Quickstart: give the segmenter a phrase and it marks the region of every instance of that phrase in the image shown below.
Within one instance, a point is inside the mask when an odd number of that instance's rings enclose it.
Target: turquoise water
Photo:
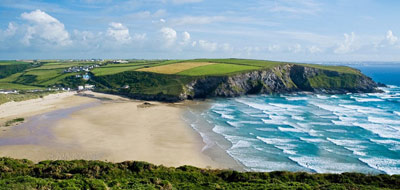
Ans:
[[[400,84],[383,87],[384,93],[367,94],[321,95],[303,94],[250,96],[227,99],[217,99],[212,101],[210,107],[196,114],[208,123],[209,130],[204,129],[204,125],[193,122],[192,126],[199,131],[207,145],[204,149],[217,147],[223,149],[232,157],[246,167],[247,170],[258,171],[272,171],[281,170],[326,173],[334,173],[351,172],[400,174]]]

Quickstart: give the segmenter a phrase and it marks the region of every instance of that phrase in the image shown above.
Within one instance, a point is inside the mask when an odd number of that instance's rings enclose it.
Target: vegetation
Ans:
[[[209,77],[222,84],[226,77],[257,70],[269,70],[276,74],[277,78],[272,80],[281,80],[285,87],[290,91],[297,88],[305,90],[320,89],[351,89],[356,87],[356,81],[363,77],[360,71],[347,67],[325,66],[319,65],[290,63],[291,64],[300,65],[304,67],[314,68],[327,71],[313,77],[303,79],[301,73],[297,76],[290,73],[290,78],[280,66],[289,64],[289,63],[272,61],[240,59],[196,59],[192,60],[131,60],[128,62],[116,62],[112,61],[96,62],[82,62],[58,61],[50,60],[37,63],[29,63],[12,61],[8,62],[0,62],[0,67],[8,67],[6,72],[0,73],[0,89],[9,89],[24,90],[59,87],[70,88],[75,88],[89,84],[94,84],[97,91],[125,95],[133,98],[159,100],[162,97],[176,101],[181,100],[181,95],[189,97],[195,92],[186,86],[192,82]],[[247,81],[255,90],[243,89],[243,86],[231,85],[221,91],[232,89],[236,92],[227,92],[226,95],[249,93],[256,93],[264,89],[263,92],[273,91],[268,86],[261,81]],[[73,67],[86,66],[96,64],[101,66],[88,71],[65,72],[68,68]],[[205,90],[210,92],[219,87],[218,84]],[[84,80],[81,76],[87,74],[90,76],[91,80]]]
[[[17,123],[23,122],[25,119],[23,118],[17,118],[12,120],[6,121],[5,126],[7,127]]]
[[[235,74],[235,73],[247,71],[260,69],[260,67],[243,65],[228,64],[224,64],[220,63],[219,64],[215,64],[203,66],[198,67],[186,70],[179,73],[178,72],[179,75],[194,76],[214,76],[230,74]]]
[[[151,72],[165,74],[174,74],[187,70],[198,67],[203,66],[214,64],[215,63],[207,62],[179,62],[181,63],[170,64],[153,67],[141,69],[139,71]]]
[[[11,61],[13,62],[0,62],[0,79],[3,78],[7,77],[13,74],[21,72],[31,67],[32,67],[32,65],[31,63],[19,62],[15,62]]]
[[[129,96],[131,95],[135,96],[140,95],[156,95],[160,94],[172,96],[178,96],[184,89],[184,85],[191,81],[191,77],[172,75],[168,75],[146,72],[123,72],[116,74],[112,75],[98,76],[94,76],[93,80],[96,81],[96,85],[99,91],[111,93],[117,93]],[[124,88],[125,86],[129,86],[129,88]]]
[[[317,174],[285,172],[272,172],[268,173],[254,172],[248,172],[244,173],[228,170],[215,170],[201,169],[190,166],[184,166],[176,168],[153,165],[145,162],[128,161],[120,163],[111,163],[99,161],[85,161],[81,160],[69,161],[45,161],[35,164],[28,160],[20,160],[8,158],[0,158],[0,185],[2,189],[188,189],[192,190],[199,189],[400,189],[400,175],[395,175],[391,176],[387,175],[369,175],[354,173],[332,174]]]
[[[26,100],[40,98],[53,93],[57,93],[52,91],[36,92],[26,92],[22,91],[18,94],[0,94],[0,104],[13,101],[17,102]]]

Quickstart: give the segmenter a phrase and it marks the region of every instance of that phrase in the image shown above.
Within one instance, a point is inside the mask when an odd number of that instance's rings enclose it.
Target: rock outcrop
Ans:
[[[301,92],[326,93],[334,94],[353,93],[364,93],[379,92],[378,85],[374,81],[357,70],[350,68],[344,67],[342,72],[334,71],[339,68],[331,67],[314,67],[305,65],[291,64],[283,64],[275,67],[221,76],[213,76],[193,77],[177,75],[170,75],[145,72],[128,71],[116,74],[97,77],[93,76],[93,82],[96,82],[97,91],[114,94],[123,95],[133,99],[148,100],[167,102],[174,102],[190,99],[222,97],[233,97],[251,94],[271,94]],[[126,88],[127,84],[130,88]]]
[[[287,64],[266,70],[252,71],[245,73],[237,74],[230,76],[210,76],[197,79],[186,85],[184,92],[180,96],[178,100],[217,97],[233,97],[251,94],[265,94],[282,93],[301,92],[305,91],[309,92],[337,94],[350,93],[364,93],[379,92],[378,85],[370,78],[362,74],[342,73],[335,71],[326,70],[298,65],[292,64]]]

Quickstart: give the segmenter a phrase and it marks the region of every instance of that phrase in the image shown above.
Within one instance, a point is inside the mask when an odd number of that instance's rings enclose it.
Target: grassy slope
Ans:
[[[30,93],[12,94],[0,94],[0,104],[13,101],[17,102],[26,100],[39,98],[50,94],[57,93],[55,92],[47,91],[45,92],[34,92]]]
[[[111,64],[99,69],[102,71],[93,70],[101,91],[105,86],[108,91],[112,91],[116,93],[122,92],[124,94],[132,94],[153,95],[162,94],[170,96],[177,96],[183,93],[185,90],[183,86],[189,82],[197,78],[207,76],[223,76],[232,75],[253,70],[258,70],[271,69],[277,66],[288,63],[271,61],[255,60],[233,59],[196,59],[194,60],[176,60],[162,61],[156,64],[147,65],[145,69],[136,69],[137,65]],[[340,76],[329,76],[322,74],[317,77],[309,79],[311,87],[320,88],[338,88],[343,87],[350,88],[354,86],[354,82],[360,74],[358,70],[352,69],[348,67],[339,67],[303,64],[304,66],[322,69],[329,71],[336,71],[345,74],[344,79]],[[186,70],[173,74],[158,74],[161,73],[167,73],[174,72],[181,69],[184,66]],[[129,85],[131,89],[122,89],[124,85]],[[202,63],[215,63],[208,65],[202,65]],[[193,64],[195,67],[188,67],[188,64]],[[175,70],[174,66],[180,67]]]
[[[178,66],[187,62],[208,63],[216,63],[209,65],[197,65],[193,68],[189,67],[173,76],[172,84],[164,85],[167,83],[159,80],[168,75],[155,75],[158,82],[152,84],[145,88],[147,82],[143,81],[137,81],[139,88],[133,89],[137,92],[156,93],[168,93],[177,94],[175,93],[182,90],[181,85],[188,77],[217,76],[230,75],[251,70],[269,69],[286,63],[280,62],[258,60],[233,59],[197,59],[193,60],[141,60],[135,61],[125,64],[109,64],[91,71],[97,77],[117,75],[126,72],[134,72],[139,73],[134,77],[141,78],[142,72],[135,72],[145,68],[172,68],[176,62]],[[0,79],[0,89],[37,89],[45,87],[51,87],[58,84],[63,84],[67,85],[76,84],[82,85],[84,82],[72,77],[77,73],[63,73],[62,71],[67,67],[85,65],[95,63],[75,62],[49,62],[43,64],[39,67],[29,68],[21,72],[9,75],[7,77]],[[321,76],[310,80],[311,85],[316,87],[325,86],[339,87],[342,85],[340,79],[328,76]],[[307,64],[301,64],[304,66],[311,67],[333,71],[337,71],[341,73],[354,74],[360,75],[360,71],[346,67],[342,67],[326,66]],[[6,62],[2,61],[0,65],[25,64],[30,64],[23,62]],[[118,84],[110,88],[119,88],[123,85],[125,79],[121,79],[122,81]],[[176,88],[171,90],[165,90],[168,88]],[[354,79],[349,76],[349,81]],[[164,84],[159,86],[156,84]]]
[[[317,174],[282,172],[272,172],[268,173],[254,172],[243,173],[227,170],[211,170],[201,169],[189,166],[184,166],[177,168],[170,168],[162,166],[157,166],[143,162],[134,162],[130,161],[121,163],[112,163],[97,161],[46,161],[35,164],[27,160],[19,160],[7,158],[0,158],[0,185],[2,189],[186,189],[190,190],[201,189],[334,189],[400,189],[400,176],[378,175],[368,175],[352,173],[338,174]]]
[[[194,76],[214,76],[231,74],[252,70],[257,70],[261,67],[243,65],[227,64],[220,63],[216,64],[203,66],[201,66],[183,71],[178,73],[179,75]]]

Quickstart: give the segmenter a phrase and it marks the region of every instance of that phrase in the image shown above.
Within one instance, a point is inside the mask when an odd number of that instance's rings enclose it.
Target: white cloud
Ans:
[[[355,50],[354,43],[356,37],[353,31],[350,35],[346,33],[344,35],[345,39],[344,42],[340,43],[336,49],[335,48],[334,53],[341,54],[349,53]]]
[[[132,39],[129,33],[129,29],[121,23],[112,22],[108,25],[110,26],[107,31],[107,36],[111,37],[117,41],[119,43],[127,43]]]
[[[280,51],[281,47],[279,45],[275,44],[273,45],[269,45],[267,48],[268,51],[271,52],[276,52]]]
[[[173,0],[171,1],[175,4],[179,4],[192,3],[198,3],[204,1],[202,0]]]
[[[225,43],[221,45],[222,50],[226,52],[233,52],[234,49],[229,43]]]
[[[27,29],[26,33],[22,40],[23,44],[30,45],[32,39],[38,38],[41,40],[45,40],[46,42],[58,45],[63,46],[71,44],[70,36],[68,32],[64,29],[64,24],[59,21],[55,18],[40,10],[36,10],[29,13],[22,13],[21,16],[22,19],[28,21],[30,24]]]
[[[386,39],[390,45],[394,45],[398,40],[398,37],[394,35],[392,31],[390,30],[389,30],[386,35]]]
[[[295,14],[311,14],[311,15],[315,14],[321,10],[320,4],[313,0],[275,0],[273,6],[269,5],[273,3],[269,2],[263,2],[268,4],[265,6],[267,6],[271,12],[281,12]]]
[[[294,44],[294,45],[289,47],[289,51],[290,51],[294,53],[299,53],[303,51],[303,49],[301,45],[299,44]]]
[[[167,27],[163,27],[160,31],[165,42],[165,46],[171,46],[176,43],[175,42],[177,39],[177,33],[174,29]]]
[[[204,50],[212,52],[217,50],[218,46],[219,45],[215,42],[211,42],[204,40],[199,40],[198,43],[199,47]]]
[[[181,44],[181,45],[185,45],[189,44],[191,40],[191,36],[190,33],[189,33],[186,31],[182,33],[183,38]]]
[[[248,47],[244,47],[243,51],[247,53],[248,57],[249,56],[253,54],[257,53],[261,51],[261,48],[256,46],[246,46]]]
[[[315,53],[319,53],[322,52],[321,48],[320,48],[316,46],[312,46],[308,48],[309,52],[313,54]]]
[[[135,33],[133,37],[134,40],[142,41],[147,39],[147,34],[145,33],[140,34],[136,33]]]
[[[213,17],[205,16],[186,16],[184,17],[170,20],[175,25],[198,25],[209,24],[215,22],[220,22],[225,20],[227,18],[220,16],[211,16]]]
[[[3,33],[4,37],[5,35],[6,37],[11,36],[15,34],[17,29],[17,26],[14,26],[16,25],[10,22],[8,25],[8,27]]]

